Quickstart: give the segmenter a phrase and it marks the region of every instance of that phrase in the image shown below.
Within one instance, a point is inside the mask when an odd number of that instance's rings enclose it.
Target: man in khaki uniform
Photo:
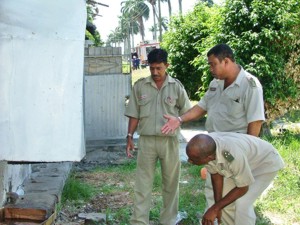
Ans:
[[[138,149],[136,177],[134,190],[135,194],[133,214],[131,220],[131,225],[149,225],[149,216],[151,201],[151,196],[156,164],[158,159],[161,165],[163,206],[161,210],[160,223],[164,225],[175,225],[178,211],[179,180],[180,172],[180,164],[178,135],[179,131],[165,135],[161,133],[161,127],[166,121],[162,115],[169,114],[177,117],[181,115],[190,108],[190,103],[186,91],[179,81],[167,75],[166,70],[168,66],[167,59],[168,53],[162,49],[153,49],[148,56],[148,62],[150,66],[151,76],[138,80],[134,85],[125,114],[129,118],[127,142],[127,157],[133,157],[131,152],[134,148],[132,137],[136,129],[140,135],[138,142]]]
[[[221,225],[221,219],[222,209],[231,203],[235,202],[235,207],[234,214],[232,218],[231,225],[255,225],[256,217],[253,206],[254,202],[270,184],[275,177],[278,171],[283,168],[284,164],[282,159],[274,147],[270,143],[253,136],[245,134],[215,132],[217,133],[203,134],[197,135],[191,139],[186,148],[186,152],[189,158],[189,162],[196,165],[204,165],[211,174],[213,186],[215,202],[205,213],[202,219],[202,225],[213,225],[216,218]],[[235,184],[229,192],[224,194],[222,186],[224,177],[229,177],[233,179]]]
[[[264,112],[263,92],[262,87],[257,78],[243,69],[240,65],[236,64],[232,50],[227,44],[218,44],[211,49],[207,54],[211,72],[214,78],[210,84],[206,93],[199,103],[189,110],[189,111],[178,118],[167,115],[164,117],[169,120],[162,128],[162,132],[166,134],[172,132],[178,128],[182,122],[186,122],[200,118],[207,114],[206,124],[205,125],[208,132],[236,132],[249,134],[255,136],[259,135],[262,123],[265,119]],[[210,175],[207,174],[205,189],[205,193],[207,202],[207,209],[214,204],[214,200]],[[233,204],[223,209],[223,222],[228,225],[231,225],[231,216],[234,210]],[[233,180],[225,178],[224,183],[224,191],[227,192],[234,186]]]

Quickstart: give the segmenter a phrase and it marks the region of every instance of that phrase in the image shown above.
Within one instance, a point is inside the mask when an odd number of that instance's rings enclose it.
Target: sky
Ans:
[[[96,1],[110,6],[108,7],[98,6],[100,16],[102,17],[97,16],[94,22],[101,36],[102,40],[106,41],[107,37],[118,25],[118,18],[121,14],[120,9],[121,11],[121,2],[125,0],[98,0]],[[199,0],[182,0],[183,13],[185,13],[192,10],[194,5]],[[153,25],[152,12],[151,10],[149,20],[145,21],[144,20],[146,29],[145,40],[152,40],[152,33],[147,30]],[[162,16],[168,18],[168,3],[161,3],[162,12]],[[178,13],[178,0],[172,0],[172,13]],[[135,43],[140,43],[141,39],[140,35],[135,35]],[[217,0],[216,3],[223,0]]]

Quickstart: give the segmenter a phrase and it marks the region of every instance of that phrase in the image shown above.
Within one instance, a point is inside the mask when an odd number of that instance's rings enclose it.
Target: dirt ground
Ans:
[[[75,203],[67,202],[62,209],[60,209],[56,219],[55,225],[80,225],[95,224],[99,225],[104,224],[115,225],[122,224],[124,223],[113,223],[109,222],[105,223],[93,223],[88,221],[84,219],[79,218],[79,214],[86,213],[84,214],[90,213],[101,212],[105,216],[107,209],[113,211],[127,207],[131,207],[133,205],[132,196],[128,191],[123,191],[121,192],[115,192],[112,194],[105,194],[100,192],[95,196],[90,201],[80,205],[73,205]],[[85,183],[91,184],[95,187],[103,185],[104,183],[108,186],[117,186],[122,187],[126,185],[132,190],[134,186],[134,176],[129,178],[126,176],[127,180],[124,180],[121,174],[118,174],[114,172],[89,172],[99,165],[94,162],[88,162],[85,160],[79,163],[75,163],[73,166],[73,170],[76,171],[76,178],[78,178]],[[158,225],[157,222],[151,222],[151,220],[149,225]],[[119,158],[116,154],[114,158]]]
[[[61,209],[57,216],[56,220],[55,225],[75,225],[92,224],[96,223],[88,223],[83,219],[79,218],[79,213],[89,213],[102,212],[105,214],[105,209],[118,209],[133,204],[131,197],[129,196],[129,192],[120,192],[118,193],[110,194],[108,195],[101,193],[98,194],[87,203],[76,206],[70,202],[66,202],[65,206]],[[82,162],[74,164],[73,169],[77,174],[77,178],[79,178],[85,183],[90,184],[97,187],[97,184],[105,183],[108,185],[122,185],[118,178],[109,173],[88,173],[98,165],[93,162],[88,162],[84,160]]]

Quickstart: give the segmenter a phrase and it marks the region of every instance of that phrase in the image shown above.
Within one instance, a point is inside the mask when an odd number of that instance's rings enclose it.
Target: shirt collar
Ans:
[[[243,68],[240,66],[238,67],[240,67],[240,71],[235,81],[234,80],[234,84],[238,85],[239,86],[240,86],[242,81],[245,76],[245,72]]]
[[[169,83],[175,83],[176,82],[175,79],[167,74],[166,77],[165,82],[164,80],[164,84]],[[145,78],[146,79],[146,83],[154,83],[153,79],[152,79],[151,75]]]
[[[245,76],[245,72],[243,68],[239,65],[240,69],[240,71],[235,80],[229,87],[235,85],[235,84],[239,86],[240,86],[242,81],[246,75]],[[225,80],[224,82],[224,80],[216,79],[215,80],[217,81],[216,85],[218,85],[223,88]]]

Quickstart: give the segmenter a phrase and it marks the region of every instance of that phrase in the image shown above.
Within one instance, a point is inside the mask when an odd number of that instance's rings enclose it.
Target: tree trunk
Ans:
[[[131,39],[132,41],[131,48],[134,48],[135,44],[134,46],[134,36],[133,25],[131,22],[130,25],[129,30],[131,27]]]
[[[171,19],[172,13],[171,0],[168,0],[168,4],[169,18],[169,22]]]
[[[141,16],[138,18],[139,28],[142,40],[144,43],[145,33],[144,28],[145,30],[143,19]]]
[[[178,0],[179,6],[179,12],[181,16],[182,14],[182,0]]]
[[[155,5],[152,5],[153,17],[153,21],[154,25],[153,23],[154,30],[153,33],[154,31],[153,40],[157,41],[157,34],[156,30],[157,26],[156,21],[156,15],[155,17],[156,13]]]
[[[159,42],[162,42],[162,30],[161,15],[161,3],[160,5],[161,1],[159,0],[158,1],[159,18],[158,22],[159,20]]]

